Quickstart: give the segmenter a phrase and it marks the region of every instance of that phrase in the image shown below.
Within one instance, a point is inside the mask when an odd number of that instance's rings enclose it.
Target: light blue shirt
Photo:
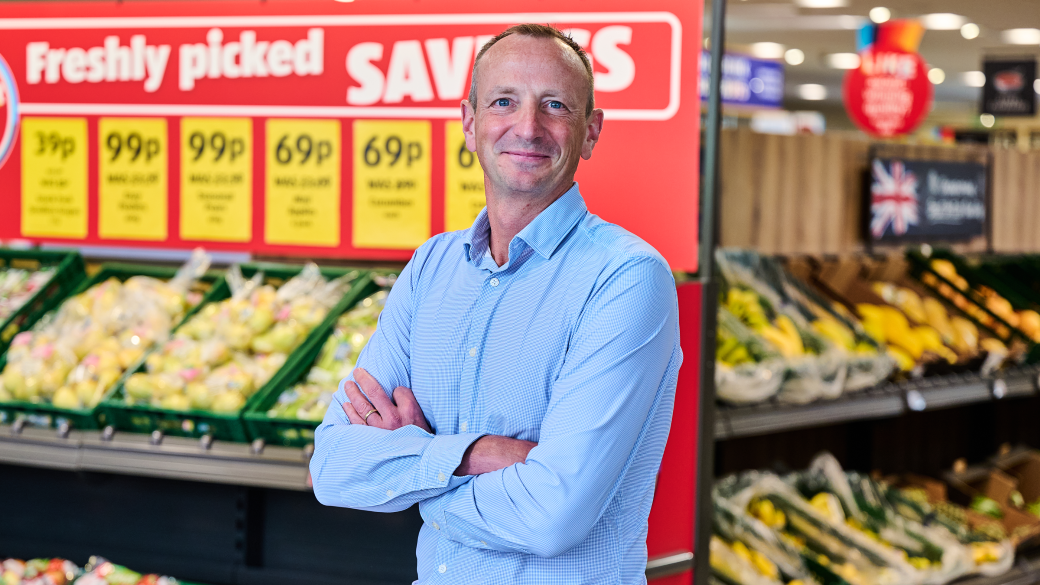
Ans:
[[[397,386],[411,387],[435,435],[411,425],[392,431],[350,424],[341,407],[347,400],[342,385],[315,436],[315,451],[310,464],[315,495],[325,505],[384,512],[401,511],[417,503],[424,522],[417,544],[418,583],[558,584],[629,584],[645,582],[647,520],[672,414],[677,375],[681,363],[675,283],[664,259],[644,241],[588,212],[576,184],[512,239],[507,263],[499,267],[487,253],[490,232],[486,208],[469,230],[436,235],[417,250],[390,292],[375,333],[358,360],[390,394]],[[525,463],[478,476],[453,476],[468,446],[486,433],[538,442]]]

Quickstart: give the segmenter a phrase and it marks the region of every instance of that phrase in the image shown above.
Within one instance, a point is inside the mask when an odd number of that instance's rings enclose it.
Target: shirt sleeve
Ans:
[[[541,425],[538,445],[530,452],[526,463],[478,476],[456,488],[419,503],[423,521],[440,530],[447,538],[470,547],[557,557],[584,541],[608,506],[648,430],[652,419],[665,409],[670,417],[676,379],[682,356],[679,348],[678,311],[674,281],[666,267],[655,258],[643,257],[626,262],[603,283],[587,302],[571,339],[561,372],[551,389],[550,401]]]
[[[343,405],[349,403],[342,385],[353,380],[352,376],[342,381],[322,422],[315,431],[315,451],[309,464],[315,496],[324,505],[384,512],[393,512],[403,510],[426,498],[437,495],[469,481],[470,477],[452,476],[469,445],[479,438],[481,434],[433,435],[411,424],[393,431],[352,424],[343,411]],[[411,322],[413,281],[417,253],[402,272],[390,293],[379,319],[377,329],[359,357],[358,365],[371,373],[389,395],[398,386],[410,387],[409,335]]]

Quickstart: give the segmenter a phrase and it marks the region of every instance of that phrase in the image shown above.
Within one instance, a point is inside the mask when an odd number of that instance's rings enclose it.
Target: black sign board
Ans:
[[[981,113],[987,113],[996,116],[1034,116],[1036,111],[1036,93],[1034,86],[1037,70],[1037,64],[1035,58],[1014,60],[985,60],[983,66],[983,71],[986,79],[982,96]]]
[[[976,163],[873,158],[871,164],[869,191],[868,236],[874,243],[888,243],[906,241],[943,241],[968,239],[984,234],[986,206],[986,166]]]

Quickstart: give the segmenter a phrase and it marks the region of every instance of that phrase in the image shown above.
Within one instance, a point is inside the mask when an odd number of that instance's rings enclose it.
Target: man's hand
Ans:
[[[349,381],[343,386],[350,403],[341,405],[351,423],[357,425],[365,425],[392,431],[407,425],[414,425],[432,434],[432,431],[418,403],[410,389],[403,387],[395,388],[392,402],[378,382],[365,369],[357,368],[353,371],[356,384]]]
[[[349,382],[343,385],[350,402],[341,406],[352,424],[370,426],[392,431],[407,425],[414,425],[432,434],[421,408],[410,389],[403,387],[395,388],[392,402],[377,381],[365,369],[358,368],[353,371],[357,384]],[[518,463],[525,463],[528,454],[538,443],[501,436],[486,435],[480,438],[467,449],[459,466],[454,472],[455,476],[477,475],[503,469]]]
[[[494,435],[486,435],[477,440],[467,449],[459,466],[454,472],[455,476],[477,475],[490,472],[509,467],[517,463],[525,463],[529,452],[538,444],[530,441]]]

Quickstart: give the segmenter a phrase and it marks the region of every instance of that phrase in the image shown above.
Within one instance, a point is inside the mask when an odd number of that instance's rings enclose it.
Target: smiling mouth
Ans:
[[[534,152],[512,151],[506,151],[502,154],[505,154],[525,160],[533,161],[543,159],[548,159],[551,157],[546,154]]]

